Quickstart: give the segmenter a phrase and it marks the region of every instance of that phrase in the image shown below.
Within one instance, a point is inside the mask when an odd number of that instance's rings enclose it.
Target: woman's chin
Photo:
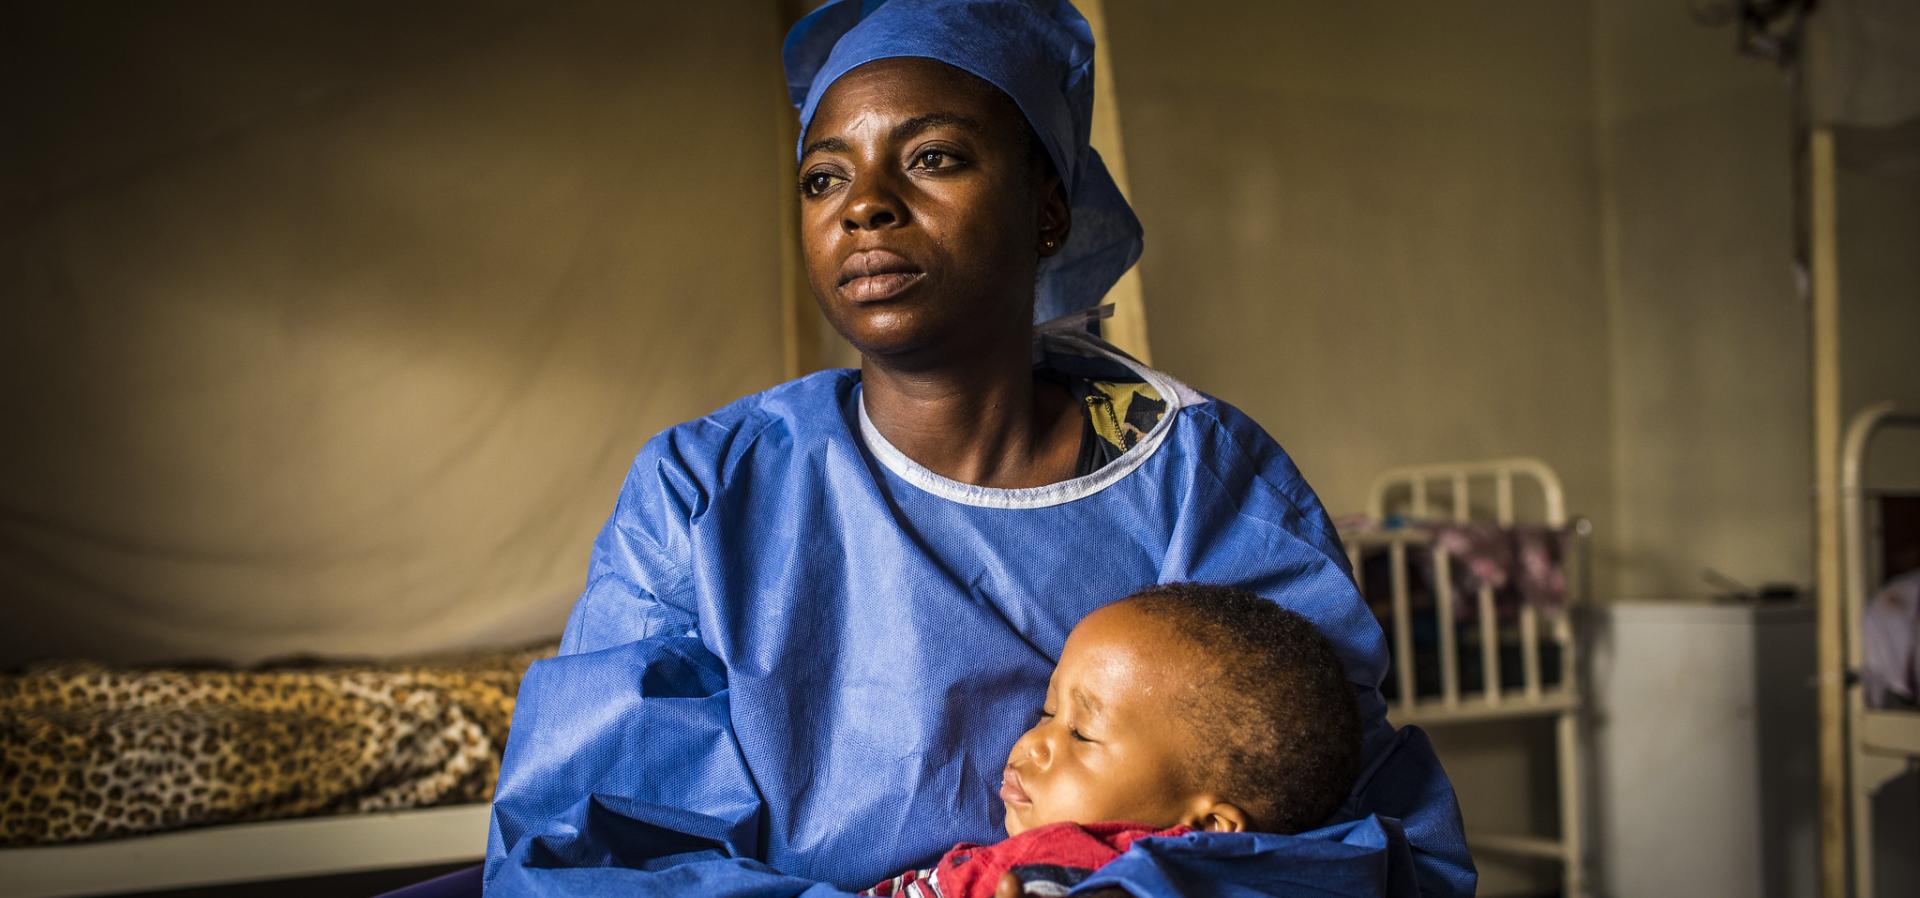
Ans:
[[[865,357],[878,360],[908,360],[925,355],[928,350],[942,344],[940,328],[932,326],[921,316],[902,310],[871,309],[840,322],[839,333]]]
[[[931,289],[931,284],[921,284],[922,289],[909,290],[898,298],[875,302],[853,303],[834,298],[820,303],[824,315],[840,336],[869,358],[901,361],[915,366],[934,360],[944,352],[975,356],[995,336],[1018,332],[1021,336],[1020,354],[1024,355],[1032,306],[996,308],[991,304]]]

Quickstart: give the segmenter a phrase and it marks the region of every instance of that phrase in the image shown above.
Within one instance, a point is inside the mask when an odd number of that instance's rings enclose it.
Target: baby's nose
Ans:
[[[1050,750],[1046,739],[1031,729],[1016,743],[1013,760],[1018,761],[1024,757],[1030,764],[1039,767],[1044,767],[1050,758]]]

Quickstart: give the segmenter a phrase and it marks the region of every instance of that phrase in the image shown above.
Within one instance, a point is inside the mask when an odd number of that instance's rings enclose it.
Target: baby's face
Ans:
[[[1191,788],[1187,771],[1202,746],[1181,707],[1191,692],[1196,672],[1210,676],[1214,666],[1191,642],[1167,633],[1165,625],[1122,603],[1093,612],[1074,629],[1053,674],[1039,721],[1016,742],[1008,759],[1001,795],[1006,807],[1005,827],[1010,837],[1030,828],[1061,821],[1084,823],[1128,821],[1160,828],[1196,821],[1212,799]]]

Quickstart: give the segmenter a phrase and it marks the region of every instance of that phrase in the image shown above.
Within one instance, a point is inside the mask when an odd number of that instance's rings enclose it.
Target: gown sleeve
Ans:
[[[674,458],[671,433],[650,442],[630,471],[615,509],[594,545],[586,588],[570,615],[558,657],[533,664],[522,683],[492,807],[484,881],[487,895],[700,895],[722,898],[785,898],[841,894],[829,887],[780,874],[756,861],[764,804],[739,750],[729,715],[726,665],[699,640],[687,577],[688,521],[705,503],[696,485]]]

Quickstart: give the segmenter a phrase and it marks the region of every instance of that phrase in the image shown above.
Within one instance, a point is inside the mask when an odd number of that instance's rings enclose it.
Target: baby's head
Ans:
[[[1359,772],[1360,726],[1354,696],[1330,643],[1304,617],[1242,590],[1195,584],[1155,586],[1093,612],[1072,631],[1051,679],[1040,720],[1013,745],[1001,791],[1009,836],[1047,823],[1127,821],[1162,828],[1181,824],[1212,831],[1296,832],[1319,825],[1340,806]]]

